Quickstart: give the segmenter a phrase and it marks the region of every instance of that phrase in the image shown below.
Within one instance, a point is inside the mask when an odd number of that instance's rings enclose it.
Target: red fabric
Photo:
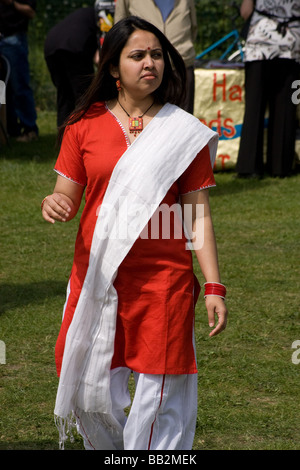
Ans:
[[[170,239],[163,239],[161,232],[159,238],[145,238],[145,231],[138,239],[121,265],[114,285],[118,293],[118,310],[114,357],[111,367],[126,366],[138,372],[158,374],[196,373],[196,367],[192,339],[195,298],[194,294],[195,280],[193,273],[191,252],[185,249],[186,240],[184,236],[180,239],[174,238],[173,226],[176,216],[171,224]],[[112,171],[118,160],[126,150],[129,144],[123,130],[118,122],[102,103],[95,104],[83,119],[66,130],[61,149],[55,167],[56,171],[81,185],[86,185],[85,198],[85,205],[81,218],[76,242],[74,260],[70,280],[70,293],[67,299],[62,323],[56,346],[56,360],[58,376],[60,372],[66,334],[74,313],[88,266],[90,249],[97,216],[97,208],[101,205]],[[199,154],[177,182],[171,187],[161,204],[171,205],[178,203],[180,194],[215,185],[207,146]],[[154,222],[152,219],[147,226],[149,234]]]

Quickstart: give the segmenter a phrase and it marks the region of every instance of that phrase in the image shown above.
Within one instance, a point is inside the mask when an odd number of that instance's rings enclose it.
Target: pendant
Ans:
[[[129,129],[130,133],[133,133],[135,137],[139,132],[141,132],[143,129],[143,119],[140,117],[130,117],[129,120]]]

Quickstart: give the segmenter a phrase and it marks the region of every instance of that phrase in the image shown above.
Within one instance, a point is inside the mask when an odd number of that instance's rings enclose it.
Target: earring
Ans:
[[[116,85],[118,92],[121,91],[121,83],[119,79],[116,80]]]

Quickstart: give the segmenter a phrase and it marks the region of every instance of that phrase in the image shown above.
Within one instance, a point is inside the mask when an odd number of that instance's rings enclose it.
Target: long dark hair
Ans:
[[[158,89],[154,92],[154,96],[163,104],[167,102],[174,104],[180,105],[184,99],[185,93],[186,72],[185,65],[181,56],[170,42],[160,30],[147,21],[135,16],[131,16],[117,22],[106,35],[101,50],[98,70],[90,86],[81,98],[70,118],[60,127],[58,135],[58,143],[60,143],[62,138],[65,127],[78,121],[88,110],[93,103],[117,98],[118,92],[116,86],[116,80],[112,76],[110,72],[110,65],[118,66],[121,53],[131,34],[136,30],[144,30],[153,33],[158,39],[162,47],[165,66],[162,82]]]

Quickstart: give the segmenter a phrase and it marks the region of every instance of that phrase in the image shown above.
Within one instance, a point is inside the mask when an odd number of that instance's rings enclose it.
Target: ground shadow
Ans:
[[[44,162],[52,159],[56,157],[58,153],[58,150],[56,144],[56,134],[52,133],[39,136],[38,140],[33,142],[23,143],[17,142],[15,138],[9,138],[9,141],[7,145],[0,144],[0,158],[4,158],[8,160],[25,161],[29,161]]]
[[[261,178],[238,178],[236,172],[230,169],[231,170],[219,171],[215,171],[216,182],[217,184],[216,188],[212,188],[210,195],[213,197],[221,197],[225,195],[236,194],[246,191],[255,191],[255,190],[268,187],[274,184],[274,182],[279,181],[284,178],[280,178],[272,177],[266,174]],[[285,178],[287,179],[297,178],[297,175],[299,175],[299,167],[293,173],[293,174]],[[222,174],[227,176],[226,178],[222,178],[218,179],[218,175],[222,175]]]
[[[0,315],[11,309],[26,306],[27,304],[44,302],[46,298],[61,296],[65,296],[66,290],[66,282],[49,280],[37,282],[20,284],[6,283],[0,284]]]

